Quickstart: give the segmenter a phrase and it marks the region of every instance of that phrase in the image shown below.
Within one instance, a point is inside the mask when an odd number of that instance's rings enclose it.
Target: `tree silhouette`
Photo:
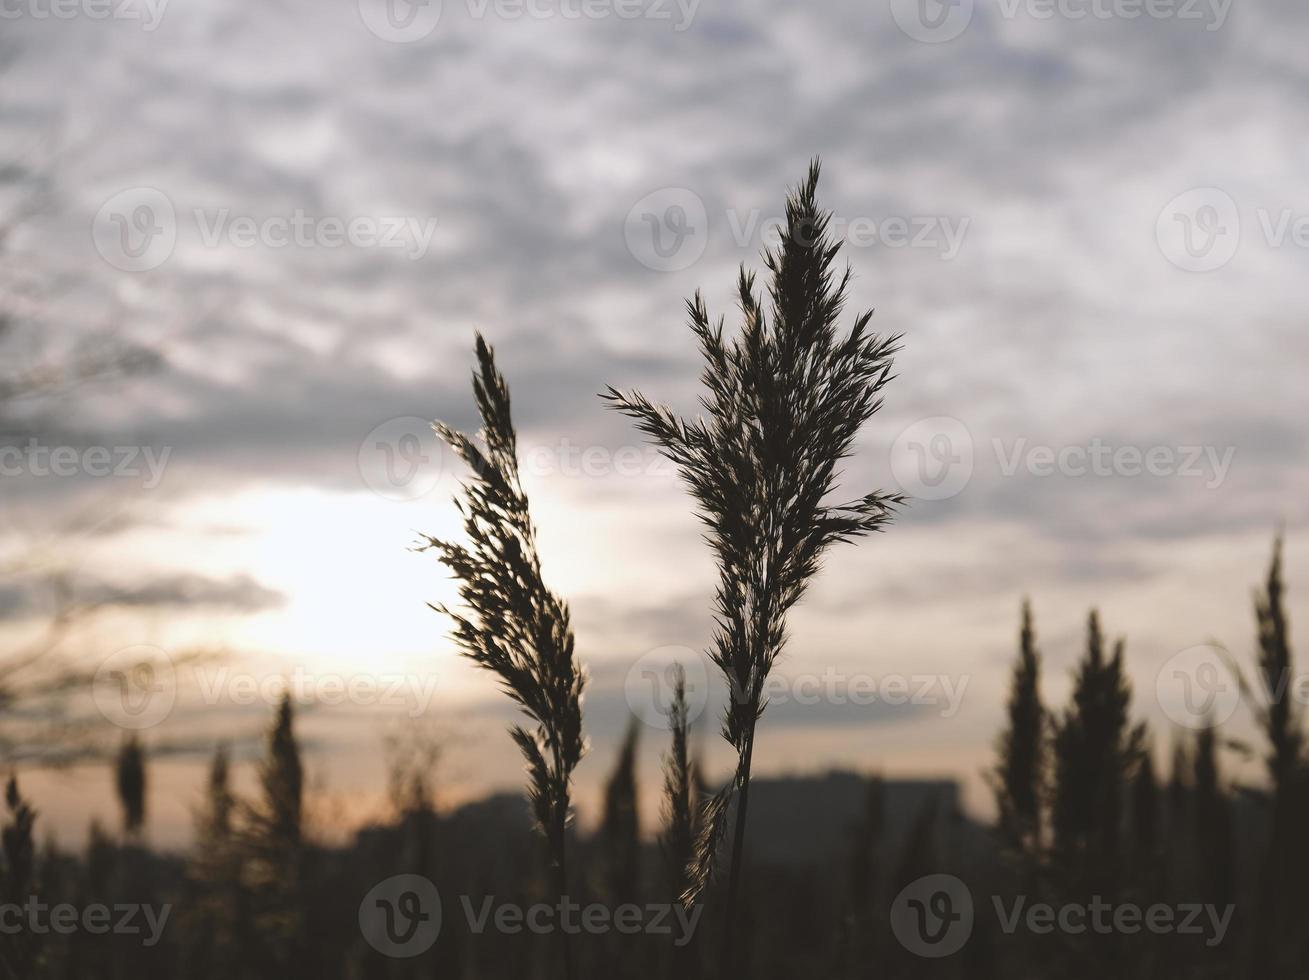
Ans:
[[[224,744],[215,749],[211,762],[206,787],[206,805],[198,821],[198,836],[204,841],[217,845],[230,841],[233,833],[233,817],[236,805],[235,797],[230,786],[230,761],[228,749]]]
[[[1039,853],[1042,840],[1042,816],[1046,726],[1046,713],[1040,698],[1041,657],[1037,649],[1030,601],[1023,600],[1018,660],[1014,667],[1007,712],[1008,724],[999,741],[1000,760],[993,778],[1001,831],[1012,847],[1021,852]]]
[[[239,804],[230,786],[230,758],[226,746],[220,745],[215,751],[210,764],[204,801],[194,814],[195,844],[188,871],[194,897],[187,909],[187,934],[191,940],[187,968],[191,976],[222,978],[240,975],[247,967],[245,958],[249,952],[249,905],[242,879],[243,864],[236,822]]]
[[[639,721],[633,718],[621,746],[617,761],[606,785],[601,832],[607,891],[615,903],[629,902],[638,897],[640,873],[639,815],[637,791],[636,757],[640,734]]]
[[[144,826],[146,814],[146,794],[147,782],[144,750],[138,737],[134,733],[121,742],[116,762],[115,772],[117,793],[122,811],[124,835],[130,839],[139,839]]]
[[[294,727],[295,711],[289,692],[282,696],[266,739],[266,755],[259,768],[260,798],[246,809],[242,835],[243,865],[257,947],[256,955],[268,973],[285,976],[302,976],[306,962],[304,942],[305,882],[303,822],[304,771]]]
[[[294,733],[294,706],[289,694],[285,694],[280,701],[275,722],[269,732],[267,743],[267,756],[260,768],[260,782],[263,792],[264,809],[261,814],[272,838],[289,847],[297,847],[301,841],[304,777],[298,742]]]
[[[1235,859],[1232,818],[1228,796],[1222,784],[1218,756],[1218,736],[1215,728],[1208,725],[1198,732],[1195,744],[1194,769],[1194,830],[1192,838],[1197,849],[1193,861],[1200,874],[1201,899],[1221,909],[1231,904],[1235,897]]]
[[[5,799],[7,819],[0,834],[0,847],[3,851],[4,866],[0,875],[0,900],[7,905],[22,905],[34,892],[35,849],[33,833],[36,813],[20,794],[16,777],[11,775],[6,786]],[[0,970],[5,980],[29,980],[40,958],[40,940],[34,930],[23,928],[14,931],[6,927],[0,935]]]
[[[1087,649],[1075,676],[1072,703],[1056,723],[1053,742],[1055,789],[1052,819],[1056,855],[1074,875],[1091,874],[1100,879],[1113,882],[1119,856],[1119,831],[1125,788],[1141,755],[1145,730],[1130,725],[1131,685],[1125,673],[1123,640],[1116,643],[1113,655],[1106,658],[1098,614],[1093,610],[1088,617]]]
[[[1153,754],[1149,747],[1143,747],[1139,763],[1131,786],[1131,823],[1134,861],[1143,869],[1155,860],[1159,842],[1159,788],[1153,760]]]

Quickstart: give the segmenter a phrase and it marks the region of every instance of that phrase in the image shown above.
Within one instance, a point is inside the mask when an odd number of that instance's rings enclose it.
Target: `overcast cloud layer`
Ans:
[[[1306,440],[1309,282],[1309,167],[1308,10],[1294,0],[1160,5],[1171,17],[1130,16],[1130,3],[1043,5],[993,0],[922,10],[966,17],[934,28],[910,2],[618,4],[639,17],[575,15],[614,5],[444,2],[438,22],[387,23],[381,1],[113,4],[158,19],[47,19],[41,0],[24,0],[1,25],[16,54],[0,89],[0,138],[48,171],[50,206],[11,233],[6,281],[25,284],[23,312],[48,339],[105,333],[157,352],[164,366],[127,383],[89,387],[32,426],[47,445],[169,448],[160,481],[23,473],[3,476],[10,542],[104,507],[83,558],[100,589],[149,584],[130,609],[201,596],[205,621],[313,663],[315,641],[253,630],[314,586],[260,564],[255,540],[276,540],[278,519],[254,507],[235,516],[222,502],[307,493],[347,524],[354,501],[377,527],[343,555],[338,526],[301,541],[311,562],[357,580],[360,605],[336,615],[421,622],[404,655],[449,650],[439,622],[418,607],[442,575],[417,559],[413,595],[370,595],[368,565],[403,552],[417,530],[449,525],[450,467],[414,502],[377,494],[377,438],[405,450],[392,419],[418,416],[474,426],[467,382],[474,329],[488,335],[510,380],[550,572],[576,607],[581,651],[595,666],[596,753],[582,780],[593,795],[626,714],[625,669],[652,647],[706,644],[712,569],[678,482],[594,396],[612,382],[694,411],[698,366],[680,303],[698,287],[729,321],[736,266],[756,263],[790,187],[815,154],[855,278],[850,310],[876,307],[875,327],[905,335],[896,378],[845,477],[852,493],[899,484],[918,499],[886,536],[836,552],[794,627],[789,670],[968,676],[959,713],[785,709],[766,719],[762,764],[777,769],[823,762],[960,775],[984,807],[978,776],[998,725],[1021,595],[1032,594],[1050,667],[1049,699],[1062,698],[1087,607],[1101,605],[1109,633],[1128,636],[1141,714],[1159,720],[1153,676],[1172,652],[1214,637],[1245,653],[1252,635],[1248,602],[1278,523],[1288,531],[1293,616],[1309,590]],[[512,784],[517,768],[496,707],[477,715],[491,784]],[[176,242],[133,257],[120,245],[160,218]],[[336,247],[334,222],[377,239]],[[0,609],[20,609],[26,586],[0,587]],[[460,685],[489,699],[484,681],[460,674]]]

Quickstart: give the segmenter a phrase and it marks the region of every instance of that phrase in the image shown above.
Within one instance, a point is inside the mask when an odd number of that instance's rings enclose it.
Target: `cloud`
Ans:
[[[467,431],[476,428],[468,382],[473,330],[486,331],[509,378],[524,445],[642,446],[642,439],[594,397],[605,384],[631,387],[695,413],[699,365],[680,303],[698,287],[732,326],[737,265],[758,266],[762,237],[737,233],[775,215],[812,154],[824,156],[823,200],[844,219],[969,219],[959,255],[877,242],[845,251],[856,275],[850,309],[876,308],[875,329],[906,334],[895,382],[843,479],[855,491],[890,485],[889,445],[912,422],[947,415],[967,425],[980,457],[971,482],[956,498],[915,502],[887,538],[834,554],[817,595],[831,643],[871,645],[888,660],[937,655],[1010,649],[1017,595],[1036,588],[1075,608],[1116,600],[1138,627],[1170,596],[1232,594],[1213,630],[1245,628],[1247,591],[1273,527],[1308,525],[1304,303],[1303,254],[1262,241],[1256,210],[1302,212],[1309,104],[1299,63],[1309,12],[1294,0],[1242,5],[1218,31],[1181,20],[1007,17],[982,0],[967,31],[950,44],[920,45],[897,27],[886,4],[703,3],[687,31],[646,20],[479,20],[451,1],[431,38],[405,47],[370,36],[354,8],[290,0],[250,10],[219,2],[173,5],[154,34],[125,23],[12,24],[23,47],[0,100],[0,138],[30,134],[39,119],[60,119],[51,208],[11,236],[11,249],[51,283],[41,317],[71,334],[114,331],[164,358],[156,374],[78,394],[46,437],[174,447],[161,494],[136,501],[185,525],[187,500],[266,487],[365,493],[357,456],[367,433],[394,416],[440,417]],[[685,571],[706,561],[683,490],[674,480],[544,480],[533,504],[554,548],[546,565],[616,568],[649,587],[574,595],[581,645],[619,663],[658,643],[702,644],[709,633],[709,589]],[[1175,478],[1002,475],[991,443],[1084,446],[1095,438],[1116,446],[1198,444],[1236,451],[1221,487]],[[203,245],[195,211],[265,221],[300,209],[313,218],[398,215],[437,221],[430,249],[418,261],[385,249]],[[126,274],[99,258],[89,233],[98,210],[115,193],[134,185],[161,189],[178,213],[178,248],[157,270]],[[1172,266],[1154,236],[1162,208],[1184,190],[1221,187],[1241,204],[1241,247],[1228,267],[1199,275]],[[629,210],[666,186],[687,189],[705,205],[704,254],[684,270],[657,272],[636,259],[623,233]],[[205,604],[240,616],[280,601],[257,580],[152,579],[124,567],[147,605]],[[85,505],[98,486],[30,481],[3,489],[30,510]],[[620,729],[621,690],[598,674],[594,711]],[[654,547],[580,533],[598,511]],[[19,586],[4,584],[0,613],[28,602]],[[969,731],[978,746],[989,716]],[[1148,589],[1154,610],[1132,605]]]
[[[71,596],[78,604],[141,610],[205,609],[212,612],[245,615],[276,609],[285,603],[286,596],[261,584],[250,575],[241,574],[225,579],[216,579],[189,573],[135,579],[125,583],[111,583],[97,580],[79,581],[72,587]],[[27,580],[0,585],[0,617],[6,618],[40,612],[48,606],[43,582]]]
[[[959,40],[939,47],[912,42],[884,9],[850,2],[815,11],[731,3],[703,9],[684,33],[658,21],[527,19],[499,26],[454,5],[431,38],[412,48],[378,43],[350,11],[326,16],[293,2],[250,21],[220,7],[171,11],[155,34],[118,30],[83,72],[98,79],[83,107],[65,106],[74,127],[130,126],[131,146],[93,137],[63,157],[61,213],[31,230],[31,251],[52,262],[66,248],[171,366],[162,376],[87,399],[83,424],[176,446],[173,479],[189,491],[273,479],[357,489],[357,441],[377,423],[400,415],[439,416],[470,427],[466,380],[471,331],[480,326],[498,343],[525,427],[606,445],[626,431],[592,397],[605,383],[636,384],[690,408],[696,365],[678,302],[698,284],[727,312],[733,266],[756,261],[761,241],[733,241],[732,224],[779,212],[782,190],[816,151],[828,160],[825,198],[840,216],[950,215],[973,222],[958,261],[911,249],[850,249],[860,301],[880,306],[876,324],[909,333],[884,422],[950,413],[984,433],[1044,416],[1060,443],[1109,424],[1129,441],[1186,426],[1230,431],[1255,482],[1279,471],[1301,441],[1287,418],[1256,417],[1257,386],[1224,371],[1233,354],[1253,368],[1274,362],[1284,335],[1260,324],[1281,315],[1272,292],[1234,324],[1220,314],[1148,319],[1134,306],[1143,297],[1187,308],[1188,280],[1163,261],[1149,234],[1157,209],[1197,174],[1207,111],[1215,124],[1226,116],[1233,91],[1293,84],[1253,73],[1281,56],[1234,22],[1212,32],[1186,20],[1009,17],[983,3]],[[179,251],[161,268],[129,282],[90,251],[85,231],[102,193],[143,182],[169,193],[185,226],[192,208],[265,219],[301,208],[314,215],[391,213],[437,218],[433,254],[415,263],[377,249],[198,248],[195,229],[181,229]],[[1070,509],[1021,479],[975,489],[958,507],[934,509],[946,521],[1004,518],[1034,509],[1078,533],[1158,533],[1159,486],[1096,487],[1101,506]],[[623,218],[640,196],[661,185],[687,186],[706,203],[710,234],[704,258],[680,275],[647,270],[624,247]],[[36,81],[89,39],[32,32],[16,76]],[[1282,120],[1266,109],[1250,115],[1236,146],[1274,145]],[[1205,529],[1204,506],[1169,508],[1171,534]],[[1182,158],[1135,159],[1143,132],[1180,148]],[[1242,527],[1270,521],[1266,506],[1235,503]],[[605,44],[620,44],[628,71],[610,72]],[[18,87],[20,105],[47,103],[50,91]],[[1107,403],[1096,393],[1135,383],[1130,399]],[[1237,181],[1251,164],[1235,157],[1216,162]],[[1150,356],[1138,364],[1111,355],[1128,345]],[[1209,406],[1177,396],[1203,388],[1216,392]],[[353,64],[350,74],[324,71],[324,62]],[[220,37],[230,59],[206,57]],[[1292,406],[1304,398],[1274,379]],[[208,123],[225,118],[221,140]]]

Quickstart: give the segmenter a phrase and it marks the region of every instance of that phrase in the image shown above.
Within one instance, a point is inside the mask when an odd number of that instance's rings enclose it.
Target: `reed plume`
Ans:
[[[434,550],[460,582],[460,597],[470,615],[459,614],[440,604],[431,608],[451,618],[460,652],[499,678],[502,688],[532,722],[532,727],[514,726],[509,731],[526,759],[534,818],[547,839],[560,897],[567,894],[566,832],[570,817],[570,786],[573,772],[586,751],[582,725],[582,701],[586,678],[575,657],[574,638],[567,605],[544,584],[528,500],[521,486],[507,382],[495,366],[493,351],[479,334],[475,342],[478,367],[473,379],[474,395],[483,425],[480,436],[485,448],[443,423],[433,423],[436,432],[470,468],[474,478],[462,486],[462,499],[456,501],[469,543],[468,547],[425,535],[419,550]],[[565,937],[565,971],[570,971]]]
[[[1266,855],[1260,879],[1255,968],[1260,976],[1291,975],[1296,957],[1295,944],[1284,937],[1296,935],[1295,923],[1303,922],[1309,903],[1303,891],[1303,871],[1309,867],[1309,847],[1304,843],[1302,829],[1309,814],[1309,763],[1304,754],[1306,739],[1303,728],[1303,712],[1292,693],[1297,674],[1286,606],[1286,589],[1283,577],[1283,539],[1278,533],[1264,587],[1254,596],[1257,631],[1256,674],[1261,696],[1257,695],[1238,667],[1232,666],[1243,694],[1269,747],[1266,759],[1272,790],[1271,824]]]
[[[829,545],[885,528],[902,496],[875,491],[844,505],[830,504],[839,462],[850,455],[859,430],[879,408],[900,338],[869,333],[870,311],[857,316],[850,334],[838,336],[837,327],[852,273],[833,274],[839,247],[828,234],[829,215],[815,203],[820,166],[814,160],[804,183],[789,196],[781,244],[763,255],[771,279],[767,300],[756,292],[755,276],[741,267],[737,289],[744,322],[738,337],[725,339],[722,318],[713,323],[699,291],[686,307],[704,359],[702,407],[709,417],[685,420],[637,392],[623,393],[610,386],[603,397],[633,420],[677,467],[697,504],[720,570],[715,599],[716,627],[710,655],[725,676],[731,696],[721,731],[737,753],[737,769],[728,784],[709,801],[685,900],[697,901],[713,875],[718,847],[725,837],[730,809],[736,802],[736,820],[729,874],[727,950],[739,882],[756,723],[765,709],[764,686],[786,643],[787,612],[802,598]]]
[[[1284,587],[1282,577],[1282,540],[1279,534],[1276,540],[1264,592],[1255,596],[1258,646],[1258,674],[1266,700],[1266,707],[1256,708],[1257,717],[1270,745],[1268,768],[1276,792],[1281,797],[1287,794],[1301,760],[1304,739],[1299,709],[1289,691],[1295,675],[1295,665],[1289,637],[1289,625],[1284,606]]]
[[[671,746],[663,761],[664,777],[663,831],[660,838],[660,844],[673,887],[673,894],[680,899],[688,890],[687,870],[691,863],[698,834],[697,791],[689,749],[689,709],[686,694],[686,673],[681,663],[673,665],[673,697],[668,717],[671,734]]]

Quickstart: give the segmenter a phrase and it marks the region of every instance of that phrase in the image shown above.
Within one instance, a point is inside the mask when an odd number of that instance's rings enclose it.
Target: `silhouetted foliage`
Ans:
[[[243,864],[236,823],[239,803],[230,785],[230,759],[226,746],[219,746],[214,752],[208,775],[205,798],[195,814],[195,844],[188,871],[192,897],[185,920],[190,943],[187,950],[186,967],[190,976],[219,978],[240,975],[250,942],[249,903],[242,879]]]
[[[671,895],[678,901],[683,901],[689,886],[689,872],[693,859],[694,845],[699,833],[699,806],[700,788],[695,777],[689,747],[690,728],[685,669],[680,663],[673,666],[673,696],[668,717],[672,745],[664,758],[664,789],[663,812],[664,828],[660,839],[661,847],[671,886]]]
[[[1112,882],[1119,857],[1119,831],[1126,786],[1142,753],[1144,730],[1130,726],[1131,687],[1125,672],[1123,640],[1117,641],[1112,657],[1106,657],[1098,615],[1093,610],[1088,618],[1086,654],[1078,667],[1071,705],[1055,723],[1053,750],[1055,789],[1052,810],[1054,845],[1059,860],[1074,874],[1091,874],[1103,881]]]
[[[1046,714],[1040,698],[1041,657],[1036,645],[1031,605],[1026,599],[1023,604],[1019,655],[1014,667],[1008,706],[1008,725],[999,740],[1000,760],[995,773],[994,782],[1001,831],[1013,847],[1020,851],[1039,851],[1042,840],[1042,818],[1046,733]]]
[[[1309,940],[1296,940],[1309,913],[1309,897],[1305,893],[1309,870],[1309,845],[1304,832],[1309,823],[1309,762],[1304,757],[1305,737],[1302,712],[1295,700],[1296,673],[1285,601],[1282,562],[1283,544],[1280,535],[1276,540],[1263,592],[1255,595],[1257,655],[1256,667],[1262,698],[1250,697],[1248,686],[1242,683],[1268,745],[1266,760],[1272,790],[1268,856],[1261,871],[1256,966],[1262,976],[1276,978],[1302,975],[1302,960],[1309,957]]]
[[[876,962],[879,933],[877,920],[878,908],[877,897],[881,874],[878,862],[885,832],[885,787],[881,776],[873,776],[868,781],[863,817],[853,830],[851,851],[849,859],[849,908],[846,914],[842,939],[845,961],[842,972],[848,976],[861,975],[869,963]]]
[[[198,821],[198,835],[201,840],[218,844],[231,841],[233,829],[233,818],[236,802],[230,786],[230,759],[226,746],[220,745],[214,752],[208,776],[206,805]]]
[[[710,881],[734,802],[736,822],[729,868],[724,963],[731,963],[733,927],[747,822],[748,794],[756,724],[764,709],[764,685],[786,642],[786,614],[803,596],[828,547],[886,527],[902,496],[875,491],[847,504],[831,505],[839,462],[851,453],[857,433],[879,408],[899,338],[868,333],[871,312],[857,316],[850,334],[840,338],[836,329],[850,281],[850,269],[834,279],[834,264],[840,248],[827,231],[830,216],[816,205],[819,164],[815,160],[804,183],[788,198],[780,245],[763,256],[769,273],[768,308],[756,291],[755,277],[742,267],[736,286],[744,323],[737,338],[725,339],[723,320],[713,323],[700,293],[686,305],[704,360],[702,405],[709,419],[684,420],[638,393],[608,389],[604,397],[635,422],[677,466],[697,504],[720,570],[715,599],[716,629],[711,652],[731,691],[722,733],[738,755],[734,777],[709,801],[688,897],[694,901]]]
[[[259,768],[260,799],[245,807],[245,820],[241,835],[243,890],[249,897],[255,957],[265,964],[264,969],[292,976],[303,975],[305,962],[305,856],[303,818],[304,772],[294,728],[295,709],[289,692],[282,697],[266,739],[266,754]]]
[[[1159,788],[1151,750],[1147,746],[1143,750],[1132,785],[1131,800],[1131,822],[1134,859],[1138,866],[1143,868],[1156,857],[1159,841]]]
[[[1194,825],[1193,839],[1197,848],[1194,865],[1202,871],[1200,885],[1202,900],[1220,907],[1230,904],[1235,897],[1235,853],[1229,800],[1221,781],[1217,732],[1212,726],[1200,730],[1196,738],[1194,762]]]
[[[3,872],[0,876],[0,900],[6,905],[23,905],[33,893],[34,885],[35,848],[33,835],[36,813],[20,794],[16,777],[10,775],[5,792],[6,819],[0,837],[4,860]],[[20,923],[17,931],[11,930],[12,922],[6,921],[4,930],[0,932],[0,967],[6,980],[25,980],[32,975],[40,958],[40,936]]]
[[[474,395],[483,424],[484,451],[472,439],[437,421],[434,429],[471,469],[474,480],[465,484],[459,505],[469,546],[426,537],[422,550],[434,549],[460,581],[460,598],[472,614],[469,618],[440,605],[431,607],[453,619],[455,639],[465,656],[498,676],[504,691],[534,723],[534,731],[516,725],[510,731],[528,763],[529,791],[535,817],[548,842],[559,895],[568,893],[566,844],[572,773],[585,752],[581,704],[586,679],[576,660],[568,606],[544,584],[527,497],[521,487],[508,385],[496,367],[492,350],[479,334],[476,341],[478,368],[473,380]],[[567,939],[563,940],[565,974],[571,974]]]
[[[619,903],[630,901],[638,894],[640,882],[639,820],[636,757],[640,734],[639,721],[633,718],[619,750],[618,759],[606,785],[601,831],[606,878],[606,890],[613,901]]]
[[[1297,767],[1302,763],[1303,732],[1299,712],[1294,700],[1292,686],[1295,682],[1293,656],[1290,645],[1289,626],[1283,605],[1282,558],[1282,542],[1280,536],[1276,541],[1264,593],[1256,596],[1255,604],[1258,629],[1258,671],[1267,705],[1260,718],[1270,745],[1268,768],[1275,788],[1279,793],[1294,780]]]
[[[143,829],[146,815],[146,767],[144,750],[139,739],[134,734],[122,741],[116,761],[116,788],[123,816],[123,827],[125,835],[131,838],[139,837]]]

